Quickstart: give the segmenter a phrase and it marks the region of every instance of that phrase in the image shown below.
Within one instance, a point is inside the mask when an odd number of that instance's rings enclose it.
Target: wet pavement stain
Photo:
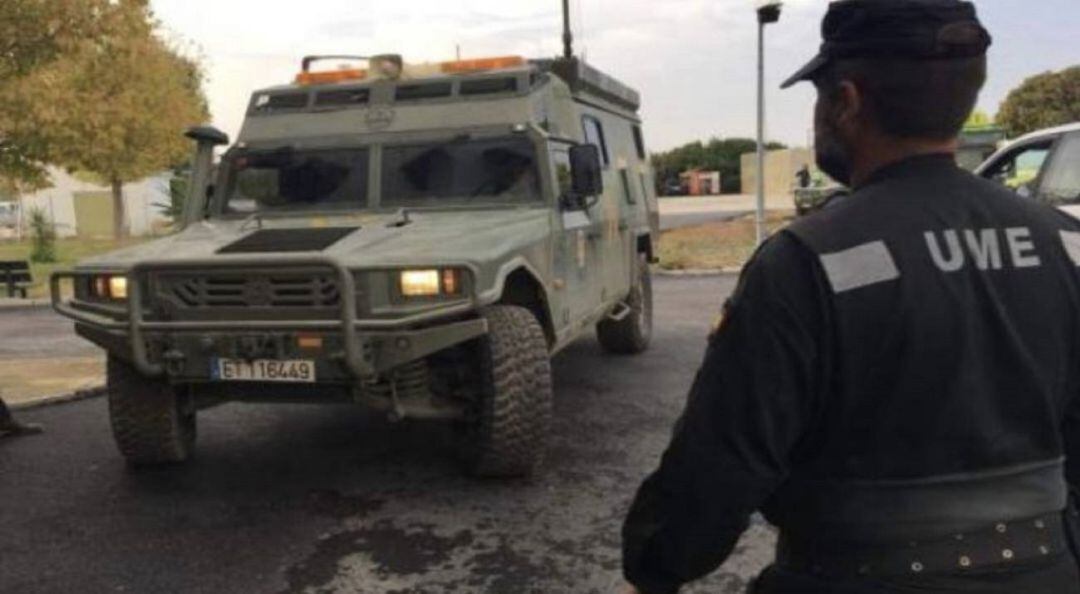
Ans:
[[[472,546],[475,539],[471,530],[462,530],[450,536],[441,536],[435,533],[432,525],[417,525],[406,528],[395,527],[389,520],[382,520],[368,527],[346,531],[326,537],[319,542],[314,553],[303,562],[289,568],[286,572],[289,594],[299,594],[313,589],[318,592],[331,592],[333,589],[322,589],[339,575],[342,560],[355,554],[365,554],[375,566],[376,574],[383,576],[396,575],[415,575],[433,571],[450,560],[455,550]]]
[[[319,542],[314,553],[304,561],[288,568],[285,573],[288,589],[282,594],[302,594],[310,588],[317,587],[330,582],[336,577],[339,571],[339,561],[345,557],[358,551],[358,536],[353,532],[345,532],[329,536]]]
[[[308,495],[306,507],[309,512],[318,515],[336,519],[359,518],[365,517],[381,509],[385,504],[385,500],[361,495],[345,495],[335,490],[311,490]]]
[[[388,521],[380,521],[372,527],[356,531],[364,548],[378,568],[379,573],[404,575],[419,574],[435,568],[450,559],[453,552],[457,549],[471,546],[475,540],[471,530],[462,530],[449,537],[440,536],[434,533],[434,527],[429,525],[420,525],[405,529],[395,527]]]
[[[508,592],[545,594],[545,588],[530,588],[526,585],[556,580],[560,575],[557,562],[549,558],[545,558],[538,562],[533,560],[527,555],[514,549],[505,542],[501,542],[494,550],[473,556],[468,565],[473,578],[468,581],[470,586],[479,587],[476,591],[495,592]]]

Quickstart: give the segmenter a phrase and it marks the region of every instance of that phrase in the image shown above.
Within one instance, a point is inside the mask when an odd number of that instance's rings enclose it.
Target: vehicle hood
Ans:
[[[260,221],[209,221],[193,225],[175,235],[115,251],[80,262],[79,269],[86,270],[102,269],[123,270],[144,262],[169,263],[196,260],[219,261],[223,264],[248,255],[269,263],[277,256],[323,255],[335,258],[348,267],[391,267],[404,265],[478,263],[525,248],[548,238],[551,230],[551,215],[547,208],[528,209],[409,212],[407,224],[400,214],[371,214],[294,218],[265,218]],[[262,230],[277,229],[302,231],[330,227],[355,228],[353,232],[320,251],[290,252],[263,252],[244,254],[219,254],[221,249]]]

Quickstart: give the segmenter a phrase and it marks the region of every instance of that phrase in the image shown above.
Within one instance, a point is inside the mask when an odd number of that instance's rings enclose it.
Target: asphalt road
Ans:
[[[15,308],[0,308],[0,360],[15,358],[50,358],[95,355],[101,352],[95,346],[74,334],[71,322],[55,314],[51,309],[44,307],[17,307]]]
[[[542,475],[530,482],[478,482],[462,477],[455,466],[452,431],[443,425],[419,423],[390,424],[382,417],[349,407],[227,405],[201,414],[198,459],[183,468],[137,473],[128,470],[112,446],[104,402],[95,400],[35,410],[21,416],[46,425],[46,435],[0,442],[0,592],[345,593],[606,593],[619,591],[619,525],[635,488],[658,461],[702,354],[708,324],[735,280],[729,277],[656,279],[657,327],[653,348],[643,356],[627,358],[604,355],[591,337],[570,348],[555,359],[556,413],[550,460]],[[771,556],[772,533],[757,522],[724,569],[688,592],[738,593]]]

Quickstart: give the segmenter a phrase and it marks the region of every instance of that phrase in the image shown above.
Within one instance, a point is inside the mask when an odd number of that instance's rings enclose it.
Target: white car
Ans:
[[[1080,218],[1080,121],[1069,125],[1038,131],[1022,137],[995,153],[974,172],[979,176],[997,181],[1014,189],[1022,196],[1038,200],[1057,207],[1075,217]]]

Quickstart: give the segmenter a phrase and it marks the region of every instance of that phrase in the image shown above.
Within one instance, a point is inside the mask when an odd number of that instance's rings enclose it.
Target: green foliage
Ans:
[[[186,160],[190,148],[182,132],[208,119],[208,105],[202,90],[203,74],[198,62],[185,56],[155,33],[157,25],[146,0],[3,0],[0,4],[0,32],[27,27],[39,32],[72,31],[65,42],[34,44],[31,38],[14,48],[22,53],[15,59],[0,52],[0,84],[0,176],[38,187],[46,182],[44,163],[93,174],[113,187],[117,220],[123,221],[122,184],[138,180]],[[62,8],[70,12],[73,24],[67,26]],[[123,225],[117,225],[118,234],[123,234]]]
[[[192,172],[189,164],[173,168],[172,174],[168,182],[169,204],[156,204],[154,205],[160,207],[165,215],[175,223],[179,222],[183,215],[185,203],[189,193]]]
[[[724,139],[712,138],[706,143],[696,141],[664,153],[653,154],[652,160],[656,173],[657,183],[661,185],[678,182],[680,174],[691,169],[698,169],[721,172],[722,193],[738,193],[741,189],[741,155],[757,150],[757,142],[751,139],[739,138]],[[766,144],[767,150],[776,150],[786,148],[782,143],[771,142]]]
[[[34,73],[46,66],[63,60],[83,50],[88,40],[105,35],[107,28],[102,17],[110,0],[3,0],[0,4],[0,119],[0,182],[22,193],[48,187],[49,181],[44,165],[49,159],[49,145],[40,128],[26,118],[26,103],[32,99],[20,91]],[[38,96],[38,100],[47,101],[48,97]]]
[[[46,215],[44,211],[38,208],[30,210],[30,224],[32,239],[32,247],[29,260],[36,263],[51,263],[57,261],[55,227]]]
[[[965,130],[984,128],[993,125],[994,121],[989,114],[982,110],[974,110],[965,124]]]
[[[997,122],[1005,128],[1009,135],[1015,137],[1037,130],[1080,121],[1080,66],[1075,66],[1059,72],[1049,72],[1030,77],[1010,93],[1002,104],[997,117]]]

